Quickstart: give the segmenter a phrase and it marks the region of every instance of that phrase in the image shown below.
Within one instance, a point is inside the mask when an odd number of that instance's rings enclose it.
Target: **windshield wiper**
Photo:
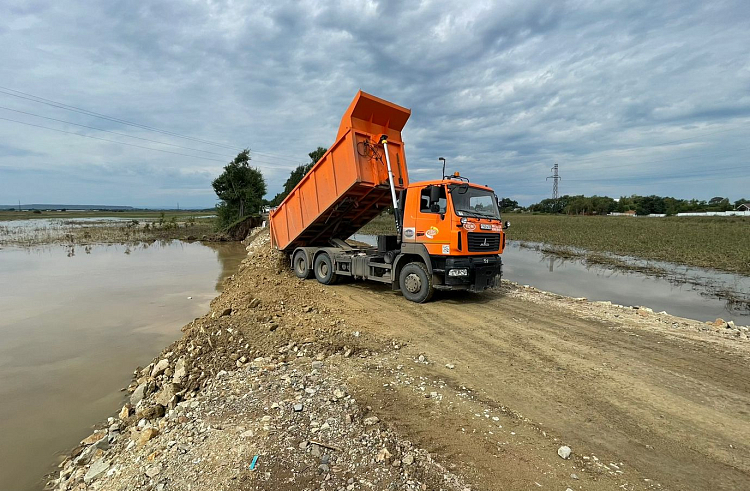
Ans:
[[[468,210],[460,209],[456,209],[456,212],[460,212],[468,214],[471,216],[479,218],[483,217],[485,215],[478,214],[477,212]]]

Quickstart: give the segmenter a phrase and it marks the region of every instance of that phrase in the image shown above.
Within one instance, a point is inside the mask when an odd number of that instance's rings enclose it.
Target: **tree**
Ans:
[[[500,200],[500,204],[501,212],[511,212],[517,208],[519,207],[518,203],[516,200],[512,200],[509,198],[503,198]]]
[[[317,149],[309,153],[310,161],[308,164],[301,165],[295,168],[290,174],[284,185],[284,190],[276,195],[270,202],[271,206],[278,206],[288,195],[320,159],[326,153],[327,149],[323,147],[318,147]]]
[[[216,206],[220,225],[226,226],[247,215],[259,213],[263,202],[263,196],[266,192],[266,183],[260,170],[249,165],[251,159],[249,149],[244,149],[234,160],[224,167],[224,172],[211,183],[221,203]]]

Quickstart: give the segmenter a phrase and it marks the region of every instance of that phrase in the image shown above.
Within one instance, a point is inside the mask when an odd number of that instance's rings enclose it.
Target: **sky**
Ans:
[[[297,164],[307,162],[310,150],[333,143],[342,114],[359,89],[413,110],[403,134],[411,181],[439,178],[441,157],[446,157],[447,167],[526,206],[552,195],[551,166],[560,165],[560,194],[624,196],[634,194],[706,199],[721,195],[734,201],[750,195],[750,1],[732,1],[422,1],[151,1],[147,2],[3,0],[0,11],[0,204],[27,203],[103,204],[148,207],[210,207],[217,202],[210,183],[239,151],[249,147],[253,164],[263,171],[271,199]]]

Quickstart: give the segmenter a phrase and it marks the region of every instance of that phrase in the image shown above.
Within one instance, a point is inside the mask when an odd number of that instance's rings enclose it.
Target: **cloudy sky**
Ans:
[[[332,144],[341,115],[359,88],[413,110],[403,135],[412,181],[440,176],[438,157],[447,157],[449,168],[496,189],[498,195],[529,204],[551,195],[550,168],[556,162],[560,167],[562,194],[610,195],[655,194],[687,198],[750,197],[750,1],[732,1],[442,1],[152,1],[2,1],[0,11],[0,203],[69,203],[201,207],[215,204],[210,182],[241,148],[250,147],[255,164],[264,172],[272,198],[297,162],[305,162],[311,149]]]

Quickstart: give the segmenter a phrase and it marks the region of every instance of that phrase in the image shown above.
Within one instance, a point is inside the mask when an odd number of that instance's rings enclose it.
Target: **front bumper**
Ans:
[[[449,257],[445,259],[443,280],[443,286],[447,289],[467,289],[471,291],[479,292],[499,285],[502,273],[502,258],[498,255],[492,255],[488,256],[454,257]],[[452,269],[468,269],[468,276],[449,276],[448,272]],[[437,284],[435,288],[440,288]]]

